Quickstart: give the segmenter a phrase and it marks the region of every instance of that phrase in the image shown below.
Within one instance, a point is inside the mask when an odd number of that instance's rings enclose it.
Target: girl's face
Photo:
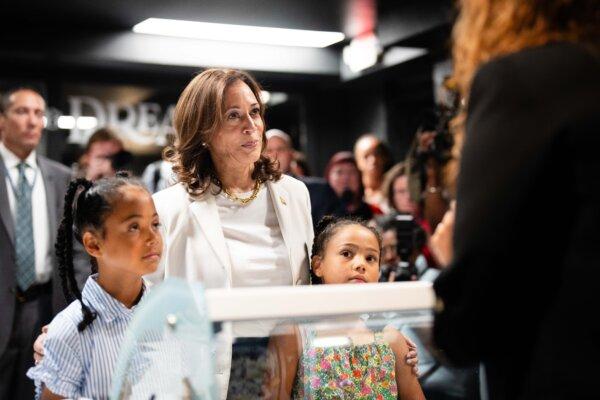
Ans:
[[[413,202],[410,197],[410,193],[408,187],[408,179],[406,175],[402,175],[395,179],[392,186],[394,207],[398,211],[402,213],[406,213],[411,214],[415,212],[415,206]]]
[[[345,190],[350,189],[353,193],[358,194],[360,189],[360,173],[354,164],[350,162],[345,162],[334,165],[330,170],[328,178],[330,185],[338,197],[341,197]]]
[[[245,166],[252,165],[260,158],[263,142],[264,125],[261,115],[260,105],[254,94],[248,85],[242,81],[236,81],[227,88],[224,95],[224,118],[218,131],[214,133],[210,139],[209,145],[210,153],[214,160],[223,165],[230,165]]]
[[[155,271],[159,263],[162,251],[162,238],[159,231],[159,220],[151,195],[144,189],[138,186],[129,185],[119,188],[119,196],[114,201],[113,210],[107,217],[104,223],[103,234],[89,232],[85,232],[83,240],[87,251],[97,259],[100,268],[111,268],[124,273],[139,275],[144,275]]]
[[[326,284],[357,283],[370,283],[377,282],[379,277],[380,251],[379,243],[374,233],[361,225],[355,224],[340,227],[327,242],[323,257],[317,256],[313,257],[313,271]]]

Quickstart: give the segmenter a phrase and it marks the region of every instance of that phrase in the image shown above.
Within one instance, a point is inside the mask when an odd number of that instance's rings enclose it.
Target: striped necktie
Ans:
[[[33,233],[32,214],[32,187],[27,180],[25,175],[25,171],[28,166],[24,161],[18,164],[19,175],[17,187],[16,200],[15,240],[16,260],[16,280],[20,289],[24,291],[32,285],[35,281],[35,249]]]

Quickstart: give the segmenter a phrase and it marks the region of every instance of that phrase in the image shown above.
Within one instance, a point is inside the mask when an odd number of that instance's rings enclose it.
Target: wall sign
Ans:
[[[99,128],[108,127],[115,130],[123,141],[127,149],[135,153],[149,153],[157,151],[167,144],[167,135],[174,132],[172,126],[172,119],[175,105],[168,105],[164,111],[159,103],[141,103],[134,105],[125,105],[114,102],[102,102],[92,96],[68,96],[69,110],[69,115],[61,115],[60,111],[56,111],[58,115],[49,115],[50,124],[49,129],[70,129],[69,142],[78,144],[85,145],[92,134]]]

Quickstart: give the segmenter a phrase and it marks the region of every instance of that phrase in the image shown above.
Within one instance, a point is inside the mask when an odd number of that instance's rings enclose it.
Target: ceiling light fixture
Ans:
[[[133,26],[133,32],[158,35],[198,39],[249,43],[273,45],[323,48],[344,40],[344,34],[339,32],[305,30],[223,24],[156,18],[149,18]]]
[[[381,46],[377,37],[374,33],[370,32],[353,39],[348,46],[345,46],[343,50],[342,57],[344,62],[352,72],[356,73],[375,65],[382,50]]]

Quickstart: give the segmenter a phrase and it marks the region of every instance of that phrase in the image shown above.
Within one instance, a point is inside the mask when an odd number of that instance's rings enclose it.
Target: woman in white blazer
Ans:
[[[171,163],[179,183],[154,195],[155,204],[161,221],[165,246],[161,263],[164,276],[176,276],[203,283],[208,288],[289,285],[309,284],[309,264],[313,235],[309,196],[306,186],[296,179],[280,174],[277,163],[263,155],[266,144],[264,116],[264,106],[260,97],[260,87],[248,74],[234,70],[210,69],[195,77],[181,94],[174,113],[175,142],[164,154]],[[232,327],[227,324],[218,337],[217,364],[218,379],[222,397],[226,397],[231,361],[231,343],[234,336],[268,336],[269,327],[258,324],[242,324]]]

